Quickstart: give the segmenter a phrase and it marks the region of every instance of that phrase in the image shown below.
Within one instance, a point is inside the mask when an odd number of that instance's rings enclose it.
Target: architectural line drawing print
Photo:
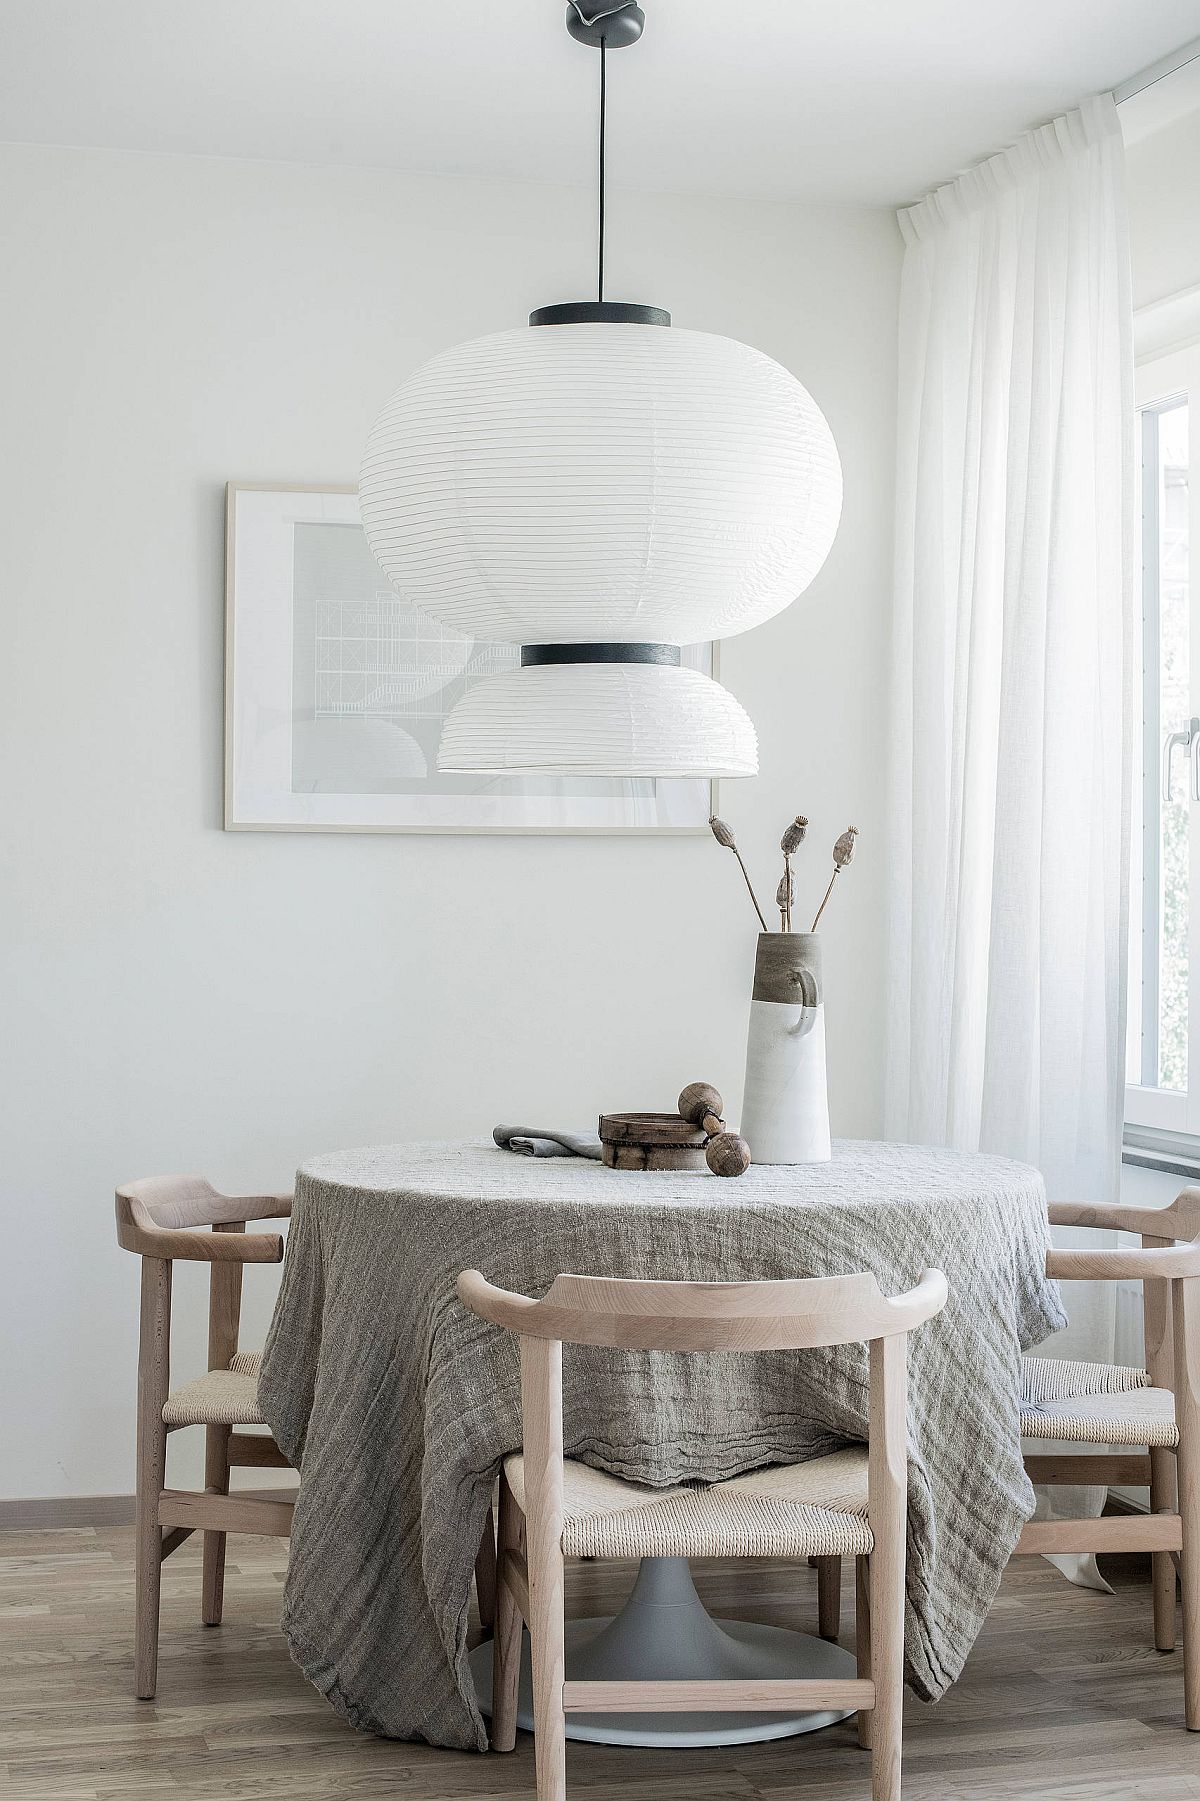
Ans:
[[[238,830],[509,832],[703,832],[716,800],[709,781],[536,776],[444,775],[436,767],[443,721],[471,686],[520,663],[520,646],[472,639],[443,624],[391,588],[366,543],[354,489],[230,484],[227,493],[226,632],[226,828]],[[713,674],[714,646],[684,647],[684,662]]]

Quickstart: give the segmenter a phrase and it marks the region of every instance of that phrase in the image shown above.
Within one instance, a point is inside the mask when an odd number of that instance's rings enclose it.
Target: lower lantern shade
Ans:
[[[494,675],[470,688],[445,722],[438,757],[438,770],[447,773],[529,773],[667,778],[750,777],[758,772],[757,740],[753,724],[741,705],[717,682],[691,668],[652,663],[587,663],[533,665]]]

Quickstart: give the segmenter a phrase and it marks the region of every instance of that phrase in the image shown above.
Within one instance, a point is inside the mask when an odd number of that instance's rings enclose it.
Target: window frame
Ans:
[[[1164,725],[1160,701],[1160,645],[1161,533],[1157,448],[1162,415],[1186,401],[1189,406],[1189,467],[1200,459],[1200,395],[1200,345],[1199,341],[1139,362],[1135,391],[1140,498],[1141,627],[1141,670],[1137,770],[1134,783],[1131,855],[1127,1069],[1135,1066],[1142,1080],[1126,1083],[1125,1120],[1132,1136],[1142,1140],[1160,1133],[1174,1142],[1200,1138],[1200,805],[1189,801],[1188,1044],[1188,1091],[1162,1089],[1146,1075],[1158,1076],[1158,1040],[1160,816],[1161,751]],[[1189,715],[1200,714],[1200,582],[1189,581]],[[1200,545],[1200,482],[1189,483],[1189,545]],[[1156,1026],[1152,1034],[1142,1032],[1149,1001]],[[1186,752],[1181,776],[1190,783],[1192,766]]]

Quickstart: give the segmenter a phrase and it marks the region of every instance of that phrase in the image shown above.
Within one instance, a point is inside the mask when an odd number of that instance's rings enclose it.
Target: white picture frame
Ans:
[[[580,833],[692,835],[705,832],[717,804],[715,783],[704,780],[637,781],[532,777],[446,777],[435,770],[440,722],[467,683],[519,660],[519,647],[483,645],[446,629],[395,594],[371,556],[361,525],[355,487],[232,482],[227,485],[226,544],[225,829],[232,831],[439,833]],[[716,645],[684,648],[684,661],[716,676]]]

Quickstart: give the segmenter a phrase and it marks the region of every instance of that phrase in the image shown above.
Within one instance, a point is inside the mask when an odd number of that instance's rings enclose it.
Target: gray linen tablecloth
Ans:
[[[559,1271],[712,1281],[826,1275],[871,1268],[888,1294],[908,1288],[927,1264],[946,1270],[949,1305],[911,1339],[907,1656],[909,1680],[920,1695],[935,1699],[960,1673],[1034,1498],[1022,1466],[1019,1433],[1020,1353],[1066,1323],[1054,1285],[1045,1281],[1046,1207],[1038,1173],[1008,1160],[899,1145],[837,1142],[831,1164],[753,1169],[735,1183],[699,1173],[623,1173],[578,1160],[518,1158],[482,1141],[366,1149],[319,1158],[300,1169],[282,1284],[260,1376],[260,1405],[280,1444],[301,1471],[282,1620],[296,1662],[345,1718],[361,1730],[465,1749],[487,1745],[466,1660],[466,1620],[473,1563],[500,1458],[520,1445],[517,1341],[464,1311],[454,1281],[467,1265],[506,1287],[539,1296]],[[818,1352],[698,1356],[572,1348],[565,1353],[564,1407],[566,1454],[651,1486],[725,1478],[766,1464],[805,1459],[867,1435],[866,1349],[852,1345]]]

